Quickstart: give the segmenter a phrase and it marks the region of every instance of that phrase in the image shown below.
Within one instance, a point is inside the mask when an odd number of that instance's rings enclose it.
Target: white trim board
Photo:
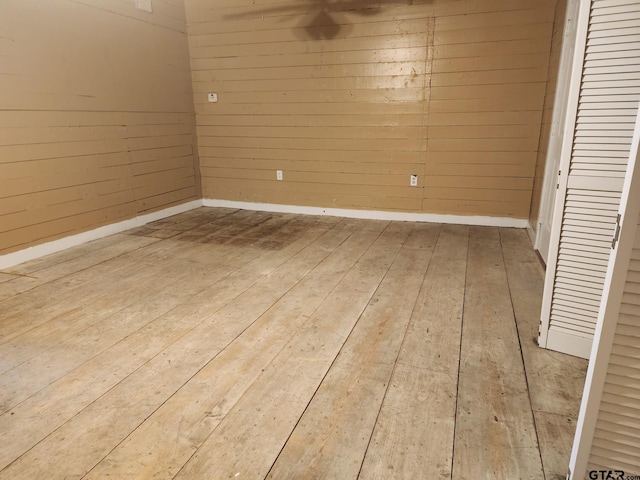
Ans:
[[[272,212],[312,215],[381,220],[441,223],[469,225],[527,228],[529,220],[500,217],[446,215],[434,214],[329,208],[260,203],[242,202],[223,200],[205,199],[193,201],[112,224],[0,256],[0,269],[4,269],[101,238],[184,212],[203,206],[210,207],[219,207]]]
[[[547,349],[586,359],[588,359],[591,353],[593,340],[592,337],[585,337],[575,334],[566,333],[558,330],[552,326],[549,330],[554,334],[549,336],[546,347]]]
[[[151,222],[191,210],[202,206],[202,199],[193,201],[154,212],[73,235],[49,242],[0,256],[0,269],[5,269],[27,261],[35,259],[114,234],[133,228],[139,227]]]
[[[557,86],[555,94],[550,135],[548,141],[544,175],[538,215],[534,249],[538,251],[546,264],[548,260],[550,246],[551,224],[553,218],[559,172],[559,166],[566,124],[565,120],[568,96],[571,88],[573,71],[573,63],[578,27],[580,0],[567,0],[565,20],[563,29],[560,61],[557,74]]]
[[[532,245],[534,245],[536,238],[536,231],[533,226],[533,225],[529,219],[527,222],[526,228],[529,239]]]
[[[234,208],[246,210],[325,216],[334,216],[350,218],[397,221],[424,222],[484,226],[527,228],[529,219],[518,219],[503,217],[475,216],[469,216],[417,213],[382,211],[316,207],[234,201],[213,199],[204,199],[202,204],[206,207]]]

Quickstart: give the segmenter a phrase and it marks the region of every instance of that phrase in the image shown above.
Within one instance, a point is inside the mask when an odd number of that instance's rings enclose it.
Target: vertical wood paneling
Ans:
[[[153,0],[153,14],[135,10],[133,0],[56,0],[47,2],[9,0],[0,4],[0,155],[0,254],[9,252],[197,198],[199,186],[196,175],[194,122],[184,7],[182,0]]]
[[[233,200],[320,206],[528,218],[545,92],[556,1],[473,0],[420,2],[327,2],[324,11],[321,2],[217,2],[215,8],[204,0],[186,0],[187,19],[204,197]],[[207,92],[218,92],[219,103],[207,103]],[[419,187],[409,187],[409,175],[419,174]],[[277,181],[275,170],[284,170],[284,182]]]

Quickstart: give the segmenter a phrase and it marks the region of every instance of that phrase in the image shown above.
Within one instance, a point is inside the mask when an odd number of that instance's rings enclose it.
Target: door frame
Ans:
[[[577,31],[580,0],[567,0],[559,66],[557,76],[557,83],[553,107],[552,118],[546,156],[540,207],[537,222],[534,249],[538,251],[545,264],[548,263],[553,215],[558,183],[558,175],[564,134],[567,100],[573,75],[573,63]]]

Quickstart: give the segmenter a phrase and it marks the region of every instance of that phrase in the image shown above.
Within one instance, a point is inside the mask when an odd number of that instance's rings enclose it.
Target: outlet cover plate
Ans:
[[[135,0],[134,4],[136,9],[150,13],[152,13],[153,10],[152,5],[152,0]]]

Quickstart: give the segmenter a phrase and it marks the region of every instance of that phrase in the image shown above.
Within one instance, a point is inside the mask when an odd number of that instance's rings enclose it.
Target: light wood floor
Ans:
[[[565,476],[586,366],[583,360],[539,349],[535,344],[544,275],[524,230],[342,219],[202,208],[0,272],[0,479],[341,479],[559,479]]]

